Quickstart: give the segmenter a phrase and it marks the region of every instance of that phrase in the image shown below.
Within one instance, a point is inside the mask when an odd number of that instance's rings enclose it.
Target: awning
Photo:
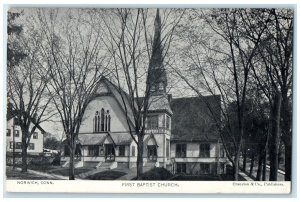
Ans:
[[[130,134],[131,133],[126,132],[122,133],[118,132],[119,133],[109,132],[109,134],[113,140],[116,145],[130,145],[133,140]]]
[[[106,133],[90,133],[88,134],[79,134],[78,137],[79,141],[81,145],[102,145],[106,138],[108,134]]]
[[[119,133],[106,132],[108,133],[98,133],[80,134],[78,135],[78,139],[80,144],[83,145],[102,145],[105,141],[107,138],[111,138],[114,144],[117,145],[130,145],[133,140],[130,134],[126,132],[122,133],[118,132]]]

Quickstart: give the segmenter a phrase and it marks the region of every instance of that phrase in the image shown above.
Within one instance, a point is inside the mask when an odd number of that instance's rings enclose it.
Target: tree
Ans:
[[[20,34],[22,30],[22,26],[15,23],[16,18],[20,17],[21,13],[17,12],[8,12],[7,35],[8,33],[7,53],[7,64],[8,70],[11,70],[16,65],[26,56],[24,52],[20,51],[22,50],[19,44],[17,43],[16,38]],[[13,134],[13,168],[15,168],[15,139]],[[9,102],[8,105],[10,105],[7,110],[8,114],[12,112],[12,106]],[[10,77],[8,77],[8,85],[12,85]],[[10,71],[9,74],[11,74]],[[14,135],[14,130],[13,133]]]
[[[258,24],[264,23],[268,25],[263,35],[263,39],[259,48],[259,58],[256,66],[252,66],[252,68],[258,83],[271,104],[272,131],[270,141],[270,180],[277,180],[279,147],[280,139],[284,142],[285,148],[285,180],[290,181],[291,179],[291,155],[292,147],[291,116],[292,80],[293,36],[293,10],[289,9],[267,9],[262,11],[268,16],[268,20],[263,16],[257,17]],[[247,36],[256,41],[256,37],[247,32]]]
[[[155,19],[154,34],[151,26],[153,17],[154,10],[150,9],[114,9],[101,13],[100,18],[104,19],[107,36],[105,42],[106,48],[113,58],[112,63],[114,70],[112,73],[117,84],[122,99],[130,134],[137,146],[137,179],[140,179],[143,171],[143,151],[144,147],[143,143],[145,135],[145,120],[146,122],[149,107],[153,101],[152,97],[154,88],[158,88],[158,83],[162,83],[162,80],[166,80],[166,72],[164,67],[165,61],[173,36],[174,31],[183,14],[182,11],[174,9],[163,9],[164,22],[161,22],[159,11],[157,8]],[[123,94],[123,89],[127,92]],[[166,88],[166,83],[163,84]]]
[[[23,14],[20,12],[8,12],[7,34],[8,34],[7,54],[7,57],[8,67],[11,67],[18,64],[26,55],[23,51],[20,45],[16,39],[21,33],[23,29],[21,25],[20,25],[15,22],[17,18],[18,18]]]
[[[24,26],[25,30],[23,32],[21,27],[16,29],[17,26],[9,26],[8,31],[10,34],[14,30],[18,30],[18,38],[13,43],[9,45],[8,56],[8,97],[11,103],[12,109],[16,115],[17,124],[20,125],[22,133],[22,172],[27,172],[27,149],[32,135],[37,128],[42,132],[46,132],[41,128],[40,124],[53,116],[52,112],[47,110],[50,100],[46,95],[46,87],[49,80],[47,73],[48,69],[43,65],[43,61],[39,54],[42,36],[29,28]],[[8,14],[14,16],[19,16],[12,14]]]
[[[55,137],[51,137],[47,138],[44,142],[44,148],[54,150],[59,150],[60,148],[61,142]]]
[[[100,48],[103,46],[101,38],[102,36],[102,31],[94,27],[95,23],[88,13],[91,10],[79,9],[38,9],[37,13],[38,17],[37,21],[41,32],[46,38],[42,47],[42,53],[44,58],[48,58],[46,62],[49,67],[48,75],[51,79],[47,88],[62,123],[66,138],[67,145],[70,151],[69,174],[69,179],[74,181],[74,157],[76,146],[76,141],[85,110],[90,102],[93,98],[94,92],[98,85],[102,76],[106,76],[107,70],[105,64],[107,58]]]
[[[249,76],[253,59],[256,54],[261,37],[267,26],[262,26],[258,28],[255,42],[249,39],[242,34],[245,28],[242,19],[244,15],[251,15],[254,19],[249,23],[255,24],[254,16],[263,14],[257,9],[213,9],[201,11],[195,10],[189,19],[194,22],[202,22],[200,30],[194,27],[186,31],[187,35],[188,45],[183,55],[182,59],[188,66],[188,74],[184,74],[184,72],[178,68],[174,68],[175,72],[183,79],[188,86],[192,89],[201,97],[205,93],[214,95],[219,94],[221,95],[223,121],[216,120],[216,123],[220,129],[220,134],[227,156],[232,164],[234,171],[234,180],[238,180],[240,154],[242,151],[242,147],[245,136],[245,112],[247,92],[249,85]],[[236,112],[234,119],[237,120],[237,125],[231,125],[234,123],[228,107],[230,103],[234,103]]]

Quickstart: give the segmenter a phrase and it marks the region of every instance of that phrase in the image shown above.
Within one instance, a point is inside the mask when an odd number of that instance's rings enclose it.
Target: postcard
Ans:
[[[289,7],[275,8],[102,8],[77,8],[71,7],[11,7],[7,13],[7,65],[6,156],[5,191],[10,192],[68,192],[91,193],[204,193],[287,194],[291,193],[292,143],[292,89],[294,26],[294,8]]]

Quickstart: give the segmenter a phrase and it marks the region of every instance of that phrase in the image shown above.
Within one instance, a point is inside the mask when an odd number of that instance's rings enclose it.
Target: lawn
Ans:
[[[169,171],[164,168],[160,167],[156,167],[144,173],[143,174],[141,178],[141,180],[168,180],[173,177],[173,174]]]
[[[97,173],[93,175],[88,176],[86,179],[93,180],[114,180],[126,174],[125,172],[115,171],[111,170],[107,170],[109,171],[105,171]]]
[[[12,168],[10,168],[6,170],[6,173],[7,179],[22,180],[20,179],[25,180],[56,180],[56,178],[47,177],[43,176],[38,176],[34,174],[27,173],[23,173],[19,170],[12,170]]]
[[[50,171],[50,173],[51,173],[64,176],[69,176],[69,168],[60,168],[62,169],[58,169]],[[94,169],[95,168],[75,168],[74,173],[76,174],[74,175],[79,175],[79,174],[87,172]]]
[[[28,165],[28,169],[35,170],[35,171],[48,172],[52,170],[54,170],[59,168],[62,166],[57,166],[49,165],[43,164],[45,165]]]

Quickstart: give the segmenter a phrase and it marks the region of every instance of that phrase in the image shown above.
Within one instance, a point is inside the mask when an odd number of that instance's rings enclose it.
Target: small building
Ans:
[[[10,156],[13,152],[13,144],[15,144],[15,153],[20,154],[22,151],[22,133],[21,128],[18,124],[18,121],[13,111],[8,110],[7,115],[7,119],[6,140],[6,153]],[[27,151],[29,155],[38,155],[43,152],[43,136],[42,132],[38,129],[36,129],[34,133],[32,135],[28,146]]]
[[[207,96],[203,97],[197,97],[179,98],[171,100],[171,107],[173,111],[172,123],[171,150],[171,156],[173,164],[172,173],[182,173],[194,175],[203,174],[223,174],[225,171],[227,161],[225,154],[219,135],[219,130],[215,123],[215,122],[220,120],[221,116],[220,103],[220,96]]]

